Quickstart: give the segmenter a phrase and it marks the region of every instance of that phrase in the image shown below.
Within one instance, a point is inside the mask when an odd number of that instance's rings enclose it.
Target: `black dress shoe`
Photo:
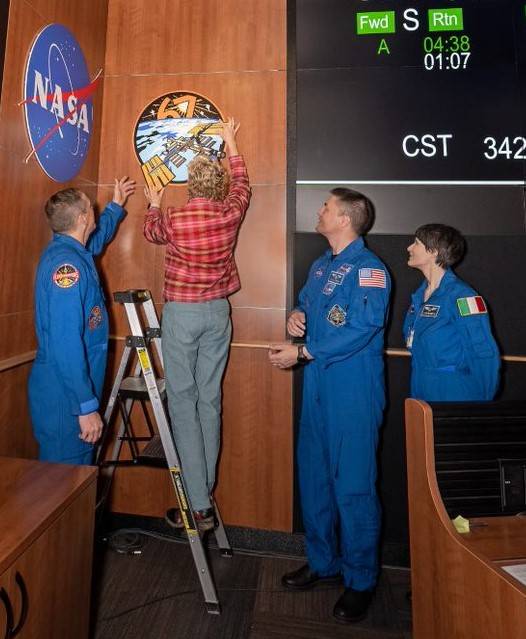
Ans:
[[[284,587],[293,590],[306,590],[322,584],[339,584],[341,581],[341,575],[320,576],[315,572],[311,570],[307,563],[295,571],[286,574],[282,577],[281,582]]]
[[[346,588],[344,592],[340,597],[335,605],[333,612],[333,616],[339,621],[347,623],[353,622],[357,622],[365,618],[369,606],[373,595],[372,591],[358,591],[351,588]]]

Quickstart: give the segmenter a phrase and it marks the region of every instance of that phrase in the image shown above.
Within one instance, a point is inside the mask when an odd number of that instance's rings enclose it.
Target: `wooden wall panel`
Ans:
[[[71,29],[81,44],[92,76],[104,64],[107,0],[76,3],[65,0],[11,0],[10,7],[0,110],[0,189],[2,193],[2,233],[0,237],[0,271],[3,275],[0,297],[0,361],[33,350],[36,345],[32,319],[33,307],[33,281],[40,253],[51,237],[43,210],[44,203],[50,195],[61,188],[74,185],[84,189],[91,198],[95,198],[98,179],[99,144],[103,86],[99,87],[94,100],[95,127],[88,158],[79,176],[69,184],[60,184],[51,180],[41,169],[34,157],[27,163],[22,162],[31,149],[26,133],[23,107],[17,105],[22,99],[23,77],[27,55],[34,38],[43,27],[54,22],[61,23]],[[26,401],[26,381],[30,365],[0,372],[0,384],[2,395],[2,408],[0,412],[0,448],[3,455],[32,456],[36,454],[36,447],[31,435]]]
[[[290,458],[292,446],[292,430],[287,427],[292,409],[290,392],[282,392],[289,388],[291,373],[270,367],[266,350],[234,347],[231,351],[224,383],[222,444],[216,496],[223,517],[229,524],[267,529],[288,530],[291,525],[293,470]],[[158,469],[123,467],[117,469],[111,495],[112,511],[161,517],[176,502],[168,473]],[[136,436],[147,434],[138,410],[134,409],[131,419]],[[130,459],[129,450],[124,446],[121,459]]]
[[[124,172],[142,181],[142,174],[133,146],[133,134],[137,120],[145,107],[157,97],[171,91],[194,91],[211,99],[225,116],[233,115],[242,123],[238,138],[240,150],[246,158],[252,184],[285,184],[285,125],[286,107],[285,102],[286,80],[284,72],[264,71],[256,73],[227,73],[188,75],[119,76],[105,78],[105,97],[103,109],[103,140],[99,179],[102,184],[112,184],[116,172]],[[183,202],[185,195],[184,186],[169,186],[167,203]],[[111,49],[111,39],[107,42]]]
[[[33,309],[31,308],[26,311],[19,311],[0,315],[0,347],[2,354],[2,361],[21,354],[36,350],[36,339],[34,333]]]
[[[232,308],[233,330],[233,343],[254,343],[265,344],[276,342],[284,341],[286,337],[285,333],[286,313],[284,308],[234,307]]]
[[[290,531],[292,523],[292,483],[293,463],[292,436],[291,375],[268,366],[266,351],[256,345],[284,338],[286,282],[286,91],[285,0],[271,0],[263,3],[256,0],[202,0],[171,2],[159,0],[153,10],[141,0],[109,0],[102,142],[99,169],[99,200],[102,205],[115,176],[128,174],[142,184],[142,175],[133,147],[133,133],[138,117],[148,103],[164,93],[180,90],[194,91],[210,98],[225,115],[234,115],[241,123],[238,146],[246,159],[254,195],[239,238],[236,254],[243,289],[231,298],[235,341],[255,345],[251,348],[232,348],[224,384],[223,441],[217,495],[226,523]],[[142,238],[142,226],[145,204],[141,190],[128,203],[128,215],[101,262],[108,291],[141,286],[151,289],[160,311],[163,279],[164,248],[150,245]],[[112,507],[115,511],[157,515],[174,502],[166,476],[153,469],[118,469],[112,497]],[[186,198],[186,187],[170,186],[164,195],[166,205],[182,205]],[[129,331],[121,308],[111,308],[113,334],[124,335]]]
[[[163,518],[167,509],[176,506],[176,500],[169,473],[165,470],[161,469],[141,467],[122,467],[117,469],[114,477],[110,499],[111,511],[119,513],[132,513],[137,515]]]
[[[30,363],[0,373],[0,455],[24,458],[35,458],[37,453],[37,446],[31,432],[29,413],[26,398],[26,391],[27,379],[30,369]]]
[[[157,0],[153,10],[150,3],[139,0],[110,0],[108,27],[107,74],[114,75],[144,74],[148,75],[176,73],[181,71],[207,73],[222,71],[234,71],[284,69],[286,57],[285,0]]]
[[[110,0],[105,78],[95,98],[95,127],[99,121],[104,96],[102,141],[95,133],[87,163],[73,184],[82,188],[102,207],[111,196],[113,177],[128,174],[141,181],[141,173],[132,148],[132,136],[137,117],[146,103],[162,93],[181,88],[210,96],[226,115],[232,114],[243,123],[238,142],[248,164],[254,191],[252,204],[239,240],[238,261],[244,289],[232,298],[235,338],[247,342],[271,341],[283,337],[286,269],[285,260],[285,0],[260,2],[235,0],[158,3],[154,13],[143,1]],[[0,307],[0,359],[30,351],[36,346],[32,326],[32,285],[38,257],[50,236],[42,210],[46,198],[61,186],[47,178],[33,158],[27,165],[22,162],[29,149],[22,109],[18,107],[26,54],[36,33],[48,23],[59,22],[69,27],[81,42],[92,76],[103,64],[107,0],[76,4],[61,0],[12,0],[0,117],[0,182],[4,194],[3,235],[0,241],[0,267],[4,276]],[[265,350],[233,348],[225,381],[223,446],[218,497],[227,522],[266,528],[289,529],[291,524],[292,456],[290,377],[267,366]],[[140,193],[132,199],[116,239],[102,259],[102,275],[110,291],[131,286],[151,288],[160,309],[164,251],[145,242],[142,235],[143,201]],[[0,414],[0,452],[30,457],[37,452],[29,430],[25,392],[29,364],[2,373],[2,410]],[[115,509],[159,516],[174,502],[168,474],[156,470],[119,469],[112,501]],[[121,308],[112,312],[112,331],[124,335],[128,329]],[[183,203],[186,189],[174,187],[167,190],[167,204]],[[166,43],[177,42],[177,54],[167,55]],[[243,479],[244,489],[236,495],[239,478]]]
[[[283,230],[286,224],[285,213],[285,186],[255,186],[252,190],[252,201],[240,232],[236,252],[236,261],[240,273],[242,289],[231,297],[231,302],[234,307],[283,308],[286,294],[286,279],[283,275],[283,268],[286,261],[286,240]],[[257,334],[252,337],[257,340]]]
[[[222,448],[216,495],[225,521],[235,525],[278,530],[291,530],[293,473],[292,454],[293,434],[290,426],[292,407],[290,389],[292,372],[279,370],[269,365],[267,351],[247,348],[232,348],[224,386]]]

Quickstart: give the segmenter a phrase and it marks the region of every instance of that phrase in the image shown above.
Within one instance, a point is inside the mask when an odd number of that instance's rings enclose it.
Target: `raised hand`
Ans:
[[[221,134],[225,142],[227,153],[227,155],[237,155],[238,153],[236,140],[236,136],[240,126],[240,123],[236,123],[233,117],[229,117],[226,121],[222,123],[222,129]]]
[[[150,207],[160,208],[165,188],[162,188],[158,190],[152,187],[145,186],[144,193]]]
[[[126,202],[127,198],[135,192],[135,181],[132,180],[125,176],[120,179],[115,178],[114,192],[113,197],[113,201],[119,205],[123,207]]]

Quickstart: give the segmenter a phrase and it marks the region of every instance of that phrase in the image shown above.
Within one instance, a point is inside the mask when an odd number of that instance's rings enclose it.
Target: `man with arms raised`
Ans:
[[[75,188],[68,188],[54,194],[44,206],[48,221],[54,235],[41,257],[35,279],[35,321],[38,344],[37,354],[29,379],[30,410],[34,434],[39,446],[39,460],[81,464],[92,464],[93,445],[101,437],[102,421],[98,411],[105,374],[109,325],[102,289],[93,257],[102,252],[106,244],[111,241],[124,214],[123,207],[128,197],[135,189],[134,182],[126,178],[115,180],[113,199],[106,207],[96,223],[92,204],[86,194]]]

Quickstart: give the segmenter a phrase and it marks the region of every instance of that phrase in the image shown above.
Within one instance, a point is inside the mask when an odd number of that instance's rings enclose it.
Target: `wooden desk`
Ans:
[[[461,535],[462,541],[473,551],[493,561],[499,561],[518,560],[526,558],[526,517],[505,516],[501,517],[490,517],[470,519],[470,532]]]
[[[0,457],[0,637],[5,635],[7,626],[20,626],[18,639],[86,639],[88,635],[94,517],[97,468],[44,463],[29,460]]]
[[[526,587],[503,570],[503,563],[524,563],[526,556],[526,518],[519,517],[473,518],[471,531],[466,534],[458,534],[444,508],[437,485],[435,470],[432,410],[426,403],[416,400],[406,400],[406,429],[413,619],[413,639],[521,639],[526,637]]]

